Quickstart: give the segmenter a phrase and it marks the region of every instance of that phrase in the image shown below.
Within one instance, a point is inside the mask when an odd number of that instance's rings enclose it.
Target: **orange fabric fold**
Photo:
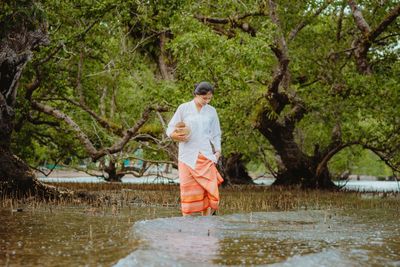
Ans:
[[[196,163],[195,169],[193,169],[181,161],[178,164],[180,184],[181,203],[182,213],[185,214],[190,214],[196,212],[200,212],[206,210],[209,206],[213,209],[217,210],[219,205],[219,191],[218,187],[223,181],[223,179],[219,173],[213,161],[210,160],[200,153]]]

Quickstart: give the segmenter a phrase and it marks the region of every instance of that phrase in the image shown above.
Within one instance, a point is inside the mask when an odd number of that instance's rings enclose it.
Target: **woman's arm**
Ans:
[[[182,109],[181,104],[177,109],[173,116],[168,124],[167,130],[166,131],[166,135],[170,137],[171,137],[171,135],[174,131],[175,130],[175,126],[178,122],[182,121],[182,115],[181,113]]]
[[[187,135],[183,133],[177,134],[179,133],[175,132],[175,127],[177,123],[183,121],[182,106],[181,104],[176,111],[168,124],[168,126],[166,132],[167,136],[171,137],[173,140],[183,142],[187,141]]]
[[[214,146],[216,154],[217,157],[218,159],[221,154],[221,133],[220,124],[217,112],[215,111],[212,121],[211,126],[211,141]]]

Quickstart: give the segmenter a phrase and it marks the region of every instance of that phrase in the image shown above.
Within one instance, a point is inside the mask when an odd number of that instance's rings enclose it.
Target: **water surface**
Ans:
[[[0,266],[170,266],[257,265],[292,266],[400,266],[400,244],[399,209],[329,210],[303,210],[284,212],[265,212],[234,214],[206,217],[179,217],[178,207],[141,207],[135,206],[121,207],[114,205],[104,208],[85,206],[56,206],[48,204],[32,204],[21,207],[23,212],[13,212],[8,208],[0,208]]]
[[[385,211],[377,211],[373,214],[365,211],[353,211],[349,213],[317,210],[318,211],[264,212],[227,215],[216,217],[207,217],[165,218],[136,222],[133,227],[133,236],[142,241],[141,245],[130,254],[118,262],[115,266],[194,266],[233,265],[311,266],[400,266],[400,233],[398,225],[399,218],[396,213]]]
[[[20,212],[13,212],[9,209],[0,209],[0,266],[109,266],[139,246],[139,240],[134,238],[130,234],[130,229],[135,221],[155,218],[164,216],[175,216],[179,214],[174,208],[158,207],[130,207],[120,208],[113,206],[105,208],[74,206],[56,206],[41,204],[40,207],[26,206],[19,206],[24,210]]]
[[[339,186],[343,186],[343,189],[355,191],[360,191],[395,192],[400,192],[400,182],[394,181],[363,181],[351,180],[349,181],[334,181],[335,184]],[[123,177],[121,182],[128,184],[179,184],[179,180],[176,178],[168,178],[153,176],[146,176],[144,177]],[[108,183],[101,177],[75,177],[71,178],[61,177],[39,177],[38,179],[43,182],[52,183]],[[253,181],[257,184],[268,186],[274,182],[274,179],[270,178],[260,178]]]

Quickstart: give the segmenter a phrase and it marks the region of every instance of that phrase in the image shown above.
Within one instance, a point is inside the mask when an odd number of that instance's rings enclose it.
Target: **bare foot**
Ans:
[[[202,216],[209,216],[211,215],[216,211],[210,207],[209,206],[206,210],[202,211]]]

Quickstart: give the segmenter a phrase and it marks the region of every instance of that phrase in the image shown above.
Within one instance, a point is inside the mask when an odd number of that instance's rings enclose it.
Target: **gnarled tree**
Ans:
[[[48,29],[50,22],[45,20],[44,11],[35,5],[35,1],[11,1],[6,4],[6,13],[2,15],[0,21],[1,31],[0,54],[0,80],[1,84],[0,99],[0,172],[1,192],[19,195],[33,194],[38,193],[45,196],[59,196],[62,191],[39,182],[30,166],[23,160],[16,156],[12,150],[13,132],[17,131],[17,136],[25,131],[29,131],[29,125],[40,126],[47,126],[50,130],[45,129],[31,132],[27,138],[32,139],[36,138],[44,147],[52,144],[63,143],[63,135],[73,137],[66,146],[59,148],[61,154],[68,150],[84,150],[82,154],[96,161],[108,155],[111,159],[108,165],[103,166],[109,180],[119,180],[126,173],[122,170],[117,170],[113,155],[123,150],[132,139],[147,141],[152,138],[142,130],[144,125],[151,119],[151,114],[155,112],[164,112],[165,108],[153,105],[149,105],[138,114],[133,114],[137,119],[131,125],[113,120],[116,100],[112,96],[111,118],[99,115],[103,112],[93,108],[94,104],[93,96],[90,105],[86,102],[88,90],[84,88],[83,76],[84,56],[82,45],[89,32],[94,30],[103,16],[112,9],[114,5],[103,7],[96,16],[90,13],[90,20],[67,38],[62,33],[60,43],[50,43]],[[86,129],[85,125],[87,121],[80,116],[74,116],[67,113],[72,110],[83,112],[110,135],[111,142],[102,144],[98,142],[97,136]],[[69,50],[78,45],[79,51],[77,69],[54,62],[56,57],[62,57],[65,52],[72,54]],[[60,68],[60,73],[67,72],[76,74],[76,80],[74,85],[70,87],[67,80],[72,79],[61,75],[55,79],[47,79],[54,76],[56,68]],[[26,68],[28,62],[42,45],[50,45],[50,53],[41,53],[30,66]],[[24,82],[20,83],[23,71],[28,69]],[[80,143],[78,147],[70,148],[71,142]],[[142,102],[141,108],[147,105]],[[56,135],[60,140],[54,140]],[[70,88],[75,92],[71,94]],[[72,61],[77,57],[72,56]],[[22,145],[16,144],[21,149]]]
[[[34,174],[26,163],[15,155],[10,149],[11,139],[15,124],[16,100],[20,77],[27,63],[32,57],[33,51],[38,49],[41,45],[45,45],[49,42],[43,19],[43,15],[35,5],[33,1],[10,1],[5,4],[5,12],[2,16],[0,22],[1,33],[0,38],[0,179],[2,191],[16,191],[27,192],[27,190],[37,190],[43,193],[51,192],[35,180]]]
[[[396,47],[389,46],[398,43],[398,30],[396,33],[396,19],[399,14],[399,5],[394,1],[387,1],[381,4],[371,1],[364,1],[357,7],[355,1],[319,1],[299,2],[270,0],[254,3],[254,7],[231,8],[243,11],[226,15],[229,9],[219,12],[194,14],[195,19],[208,26],[221,37],[218,42],[207,34],[207,38],[213,42],[208,49],[202,42],[201,34],[206,35],[203,30],[193,39],[197,40],[201,49],[207,49],[205,53],[197,53],[206,58],[208,53],[213,55],[216,66],[207,73],[216,80],[222,89],[230,92],[223,97],[229,99],[229,94],[235,94],[234,88],[242,92],[246,89],[254,94],[236,93],[250,99],[249,104],[253,112],[248,113],[253,122],[253,127],[259,131],[272,147],[276,154],[277,168],[275,185],[300,185],[305,188],[319,188],[332,189],[336,188],[328,167],[329,161],[344,148],[356,145],[372,150],[396,172],[399,168],[398,154],[388,147],[386,142],[377,141],[384,136],[397,148],[399,135],[396,131],[396,110],[393,106],[396,101],[398,85],[389,79],[399,80],[392,74],[398,68],[396,64],[390,66],[393,59],[396,63]],[[231,66],[239,66],[242,59],[240,53],[245,53],[254,47],[250,45],[252,38],[257,45],[263,37],[266,41],[274,57],[274,61],[264,52],[263,47],[259,45],[260,57],[253,57],[251,62],[243,56],[248,71],[237,70],[244,77],[237,77]],[[214,52],[213,45],[217,46],[222,55],[228,57],[234,53],[233,60],[219,73],[218,65],[223,62]],[[390,102],[378,107],[374,101],[384,96],[374,94],[374,89],[391,94]],[[258,74],[260,70],[250,71],[264,59],[268,68],[264,69],[264,77]],[[362,6],[376,26],[368,26],[367,20],[360,10]],[[260,85],[267,88],[255,99],[253,95],[258,93]],[[241,104],[244,100],[234,105],[240,105],[245,112],[249,108]],[[240,116],[227,113],[235,119]],[[223,88],[224,84],[229,84],[230,88]],[[389,50],[384,47],[392,47],[393,53]],[[386,80],[386,85],[378,85]],[[374,53],[370,53],[374,44]],[[392,91],[390,85],[395,85]],[[238,122],[235,127],[244,122]],[[379,109],[381,114],[374,110]]]

